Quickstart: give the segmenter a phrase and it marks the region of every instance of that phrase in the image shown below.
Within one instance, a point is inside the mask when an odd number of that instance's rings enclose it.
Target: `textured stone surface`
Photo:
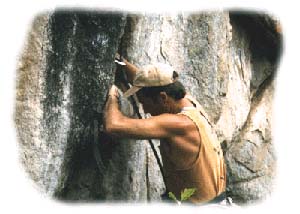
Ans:
[[[16,94],[15,121],[18,132],[18,136],[20,153],[20,159],[25,169],[30,177],[41,190],[52,195],[58,182],[56,178],[60,177],[60,168],[62,164],[64,145],[54,144],[44,140],[43,129],[43,106],[41,102],[44,96],[44,83],[43,79],[45,75],[46,65],[46,52],[49,47],[49,35],[47,34],[47,30],[49,19],[49,13],[37,16],[32,24],[32,28],[29,32],[27,42],[25,45],[23,53],[19,61],[18,68],[18,74],[16,86],[17,88]],[[61,156],[58,158],[54,158],[57,156]]]
[[[168,62],[180,73],[180,79],[191,94],[199,100],[214,124],[219,138],[222,143],[228,168],[228,193],[236,202],[249,203],[262,199],[271,192],[276,159],[272,142],[272,97],[274,89],[273,85],[277,60],[280,55],[281,41],[280,33],[276,31],[279,23],[265,15],[222,12],[208,12],[196,14],[181,13],[175,14],[117,14],[89,12],[69,12],[57,11],[52,14],[46,14],[36,17],[20,62],[18,73],[15,120],[20,144],[21,159],[28,173],[41,189],[52,196],[68,200],[87,200],[128,201],[135,202],[160,200],[160,196],[164,191],[164,186],[160,172],[148,142],[125,139],[113,139],[101,132],[103,107],[107,90],[114,80],[114,54],[117,50],[132,62],[139,66],[155,62]],[[129,101],[121,99],[121,109],[127,116],[136,117],[136,113]],[[103,168],[99,165],[99,155],[104,164]],[[160,145],[156,140],[155,145]]]
[[[272,190],[272,179],[275,174],[275,169],[274,160],[276,159],[275,155],[274,146],[272,143],[272,103],[274,87],[272,81],[260,95],[255,102],[252,103],[252,107],[246,123],[237,138],[231,143],[231,147],[227,150],[226,155],[227,160],[229,184],[228,188],[231,196],[242,202],[246,202],[264,199]]]
[[[226,89],[226,68],[219,69],[222,63],[226,59],[219,59],[219,57],[224,55],[230,39],[230,33],[227,28],[230,26],[228,13],[216,13],[190,14],[164,15],[132,16],[128,18],[130,23],[125,30],[125,34],[123,38],[122,47],[123,54],[127,56],[129,60],[140,66],[146,64],[156,62],[166,62],[170,64],[180,73],[180,77],[191,94],[200,100],[206,100],[203,103],[204,108],[209,112],[212,119],[217,120],[220,115],[221,111],[223,91]]]
[[[125,20],[122,15],[90,12],[71,12],[57,11],[50,15],[42,15],[35,20],[30,35],[28,47],[24,52],[24,56],[20,61],[22,65],[19,69],[17,100],[15,119],[19,137],[22,147],[21,151],[25,167],[29,173],[48,194],[69,199],[96,199],[100,197],[99,173],[92,153],[93,133],[95,121],[101,124],[102,116],[101,114],[108,88],[114,80],[113,75],[114,65],[113,61]],[[37,46],[32,53],[32,44]]]
[[[70,129],[67,141],[67,156],[64,161],[64,168],[62,169],[65,174],[60,179],[60,185],[57,189],[56,195],[62,198],[78,200],[79,199],[84,200],[99,199],[103,197],[100,184],[101,176],[105,172],[100,172],[93,156],[93,143],[99,139],[95,139],[95,130],[98,131],[97,124],[102,124],[102,110],[104,106],[107,91],[114,80],[114,64],[113,60],[122,34],[122,27],[125,23],[124,15],[118,14],[78,12],[67,13],[62,11],[54,14],[50,23],[50,29],[53,36],[52,43],[54,47],[53,54],[50,54],[49,71],[64,72],[63,77],[70,77],[70,96],[71,100],[70,109]],[[47,107],[52,104],[48,103]]]

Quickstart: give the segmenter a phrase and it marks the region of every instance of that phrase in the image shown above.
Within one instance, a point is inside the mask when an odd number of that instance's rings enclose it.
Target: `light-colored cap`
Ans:
[[[161,63],[156,64],[143,66],[141,70],[137,71],[137,72],[133,81],[133,86],[123,94],[126,98],[132,95],[142,88],[144,87],[163,86],[173,83],[177,80],[178,74],[174,76],[174,70],[170,65]]]

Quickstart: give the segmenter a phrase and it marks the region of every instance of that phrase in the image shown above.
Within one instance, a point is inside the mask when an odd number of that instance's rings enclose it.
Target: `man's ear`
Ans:
[[[169,96],[165,93],[167,92],[160,92],[160,97],[163,102],[167,102],[166,101],[168,97]]]

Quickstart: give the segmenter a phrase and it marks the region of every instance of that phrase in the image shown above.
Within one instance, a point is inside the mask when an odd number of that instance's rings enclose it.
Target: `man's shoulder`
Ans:
[[[179,114],[173,114],[166,113],[156,116],[155,117],[159,120],[168,128],[179,131],[179,130],[184,131],[185,131],[189,130],[195,126],[192,120],[191,120],[187,117],[185,115]]]
[[[154,116],[161,119],[169,119],[170,121],[177,122],[175,121],[182,122],[187,121],[187,117],[183,116],[185,115],[179,114],[178,114],[165,113],[161,114],[157,116]]]

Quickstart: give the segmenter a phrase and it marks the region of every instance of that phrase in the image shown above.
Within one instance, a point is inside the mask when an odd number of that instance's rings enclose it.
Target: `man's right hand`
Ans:
[[[136,73],[139,69],[133,64],[128,61],[126,61],[128,60],[124,58],[118,53],[116,53],[115,56],[115,62],[119,65],[120,65],[124,66],[124,70],[126,73],[128,82],[132,84]]]
[[[123,62],[123,60],[120,54],[118,53],[116,53],[115,56],[115,62],[119,65],[125,66],[126,64],[127,63]]]
[[[120,54],[118,53],[115,54],[115,59],[120,59]]]

